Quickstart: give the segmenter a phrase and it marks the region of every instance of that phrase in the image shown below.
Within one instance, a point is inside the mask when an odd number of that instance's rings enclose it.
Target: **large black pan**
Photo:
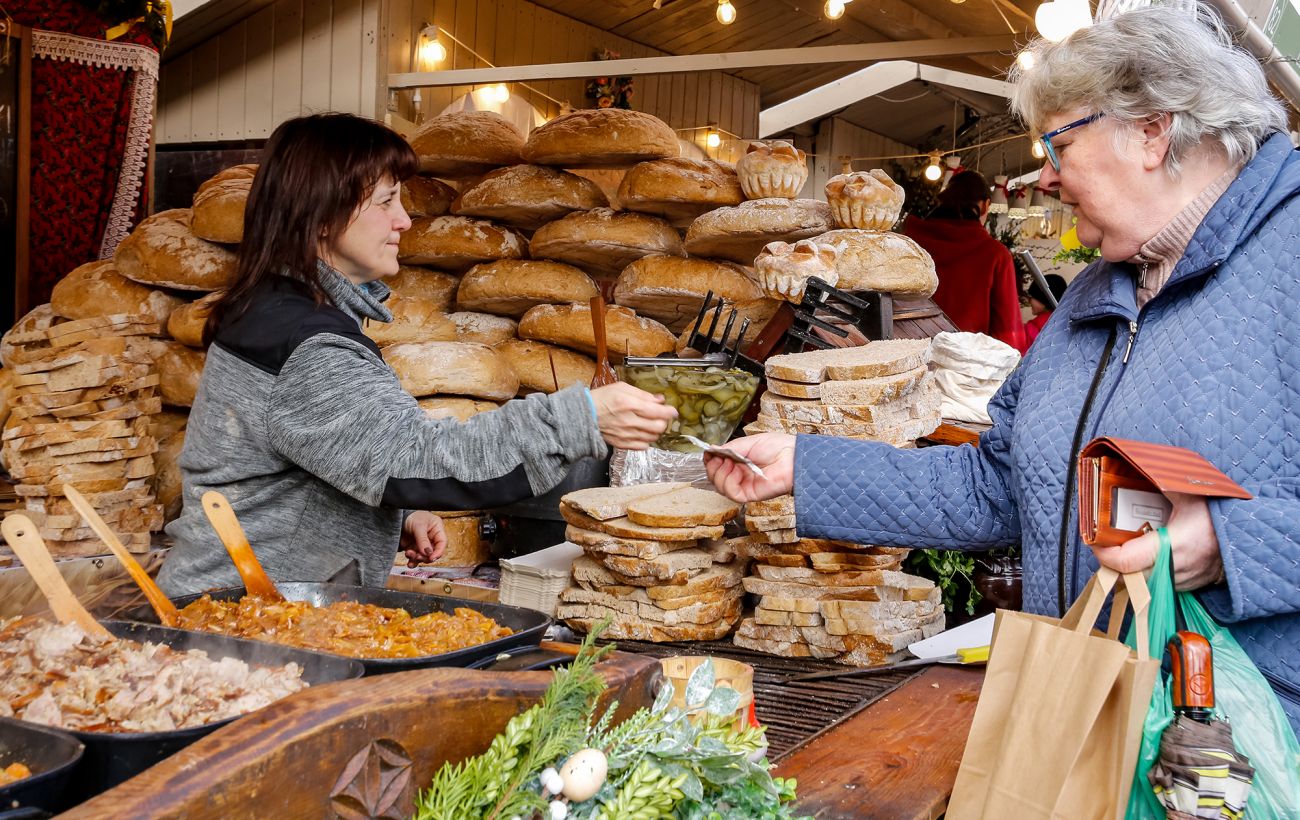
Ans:
[[[8,718],[0,718],[0,767],[19,762],[25,765],[33,772],[31,776],[0,788],[0,817],[41,816],[38,812],[57,812],[68,806],[62,799],[64,790],[74,769],[83,756],[83,744],[67,733],[47,727]],[[21,815],[19,810],[28,810]]]
[[[391,659],[360,659],[367,675],[434,667],[480,667],[490,664],[501,654],[518,654],[517,649],[537,647],[553,619],[543,613],[520,607],[377,588],[321,583],[276,583],[286,600],[307,602],[315,606],[325,606],[342,600],[405,610],[416,617],[435,612],[449,613],[460,607],[472,609],[511,629],[514,634],[471,647],[429,656]],[[215,600],[238,600],[246,594],[243,587],[214,590],[209,593]],[[157,617],[152,608],[145,607],[126,613],[130,619],[156,624]],[[202,596],[195,594],[172,599],[178,608],[183,608]]]
[[[161,732],[87,732],[66,730],[85,745],[85,752],[73,782],[77,803],[121,783],[237,718],[233,717],[197,727]],[[105,621],[104,626],[115,636],[136,641],[162,644],[179,651],[193,649],[204,650],[213,660],[231,656],[258,666],[278,666],[293,662],[301,666],[303,680],[312,685],[362,677],[363,670],[358,662],[341,657],[209,633],[199,633],[137,623]]]

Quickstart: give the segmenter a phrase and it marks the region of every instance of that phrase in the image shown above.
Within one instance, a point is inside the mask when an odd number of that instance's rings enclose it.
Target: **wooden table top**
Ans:
[[[893,820],[912,818],[938,818],[947,807],[983,679],[983,667],[934,666],[830,731],[824,733],[780,761],[773,774],[798,778],[796,809],[800,815],[812,815],[821,820],[840,818],[877,818]]]

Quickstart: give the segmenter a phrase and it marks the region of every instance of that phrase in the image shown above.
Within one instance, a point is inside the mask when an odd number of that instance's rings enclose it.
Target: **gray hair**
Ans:
[[[1181,162],[1206,139],[1218,142],[1234,166],[1252,160],[1260,143],[1270,134],[1287,128],[1284,106],[1271,94],[1261,68],[1253,56],[1234,45],[1220,18],[1202,6],[1195,11],[1156,6],[1126,12],[1075,33],[1058,44],[1038,38],[1026,47],[1033,59],[1029,69],[1015,63],[1009,75],[1014,85],[1011,108],[1035,133],[1041,133],[1049,116],[1077,109],[1101,113],[1124,124],[1134,124],[1160,114],[1169,114],[1169,149],[1165,159],[1166,172],[1177,178]]]

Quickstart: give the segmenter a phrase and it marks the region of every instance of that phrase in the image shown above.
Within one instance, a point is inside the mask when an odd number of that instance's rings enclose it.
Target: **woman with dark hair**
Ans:
[[[273,132],[248,197],[237,280],[214,306],[204,333],[210,349],[181,454],[184,510],[166,529],[176,541],[158,580],[172,596],[241,582],[199,505],[203,493],[214,488],[227,496],[267,572],[276,580],[317,582],[334,579],[383,586],[400,543],[411,562],[435,560],[446,546],[440,519],[428,511],[501,506],[551,489],[580,458],[605,456],[607,445],[642,450],[659,436],[676,412],[658,397],[621,383],[590,390],[576,385],[548,395],[534,394],[463,422],[428,419],[361,329],[362,320],[392,321],[383,303],[390,291],[379,280],[398,271],[398,239],[411,223],[400,202],[400,182],[418,170],[417,156],[402,138],[377,122],[346,114],[322,114],[286,121]]]
[[[938,197],[939,204],[926,219],[909,214],[902,231],[928,252],[934,261],[940,284],[933,298],[960,330],[993,336],[1022,352],[1025,347],[1016,273],[1010,252],[986,230],[983,224],[990,206],[990,189],[983,176],[973,170],[956,173]]]
[[[1037,281],[1033,282],[1028,291],[1029,308],[1034,316],[1024,324],[1025,343],[1026,349],[1031,345],[1054,312],[1052,305],[1059,303],[1067,287],[1067,283],[1063,277],[1058,274],[1046,274],[1044,278],[1051,294],[1050,298]]]

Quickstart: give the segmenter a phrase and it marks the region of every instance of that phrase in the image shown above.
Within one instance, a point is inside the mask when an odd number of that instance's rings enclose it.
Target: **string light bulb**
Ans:
[[[716,17],[719,23],[723,25],[731,25],[736,20],[737,14],[736,9],[729,0],[718,0],[716,12]]]
[[[824,14],[826,18],[833,21],[841,18],[845,12],[845,5],[843,0],[826,0],[824,7]]]
[[[924,175],[926,179],[932,182],[936,182],[941,179],[943,172],[940,162],[941,157],[939,152],[935,151],[929,153],[928,163],[924,171]]]
[[[706,144],[708,148],[715,148],[719,147],[721,140],[720,134],[716,131],[712,129],[709,129],[706,136]]]
[[[1092,25],[1092,13],[1087,0],[1051,0],[1041,3],[1035,13],[1035,25],[1041,36],[1051,42],[1061,42],[1076,31]]]
[[[1041,139],[1031,139],[1031,153],[1034,158],[1040,160],[1044,159],[1046,155]]]
[[[1022,70],[1029,71],[1036,65],[1036,57],[1033,51],[1029,49],[1023,49],[1017,56],[1016,61]]]
[[[419,55],[422,62],[426,65],[437,65],[447,58],[447,51],[438,38],[439,28],[435,25],[427,25],[420,31],[420,38]]]
[[[488,88],[488,96],[490,100],[498,104],[503,104],[509,100],[510,94],[508,87],[504,84],[497,84]]]

